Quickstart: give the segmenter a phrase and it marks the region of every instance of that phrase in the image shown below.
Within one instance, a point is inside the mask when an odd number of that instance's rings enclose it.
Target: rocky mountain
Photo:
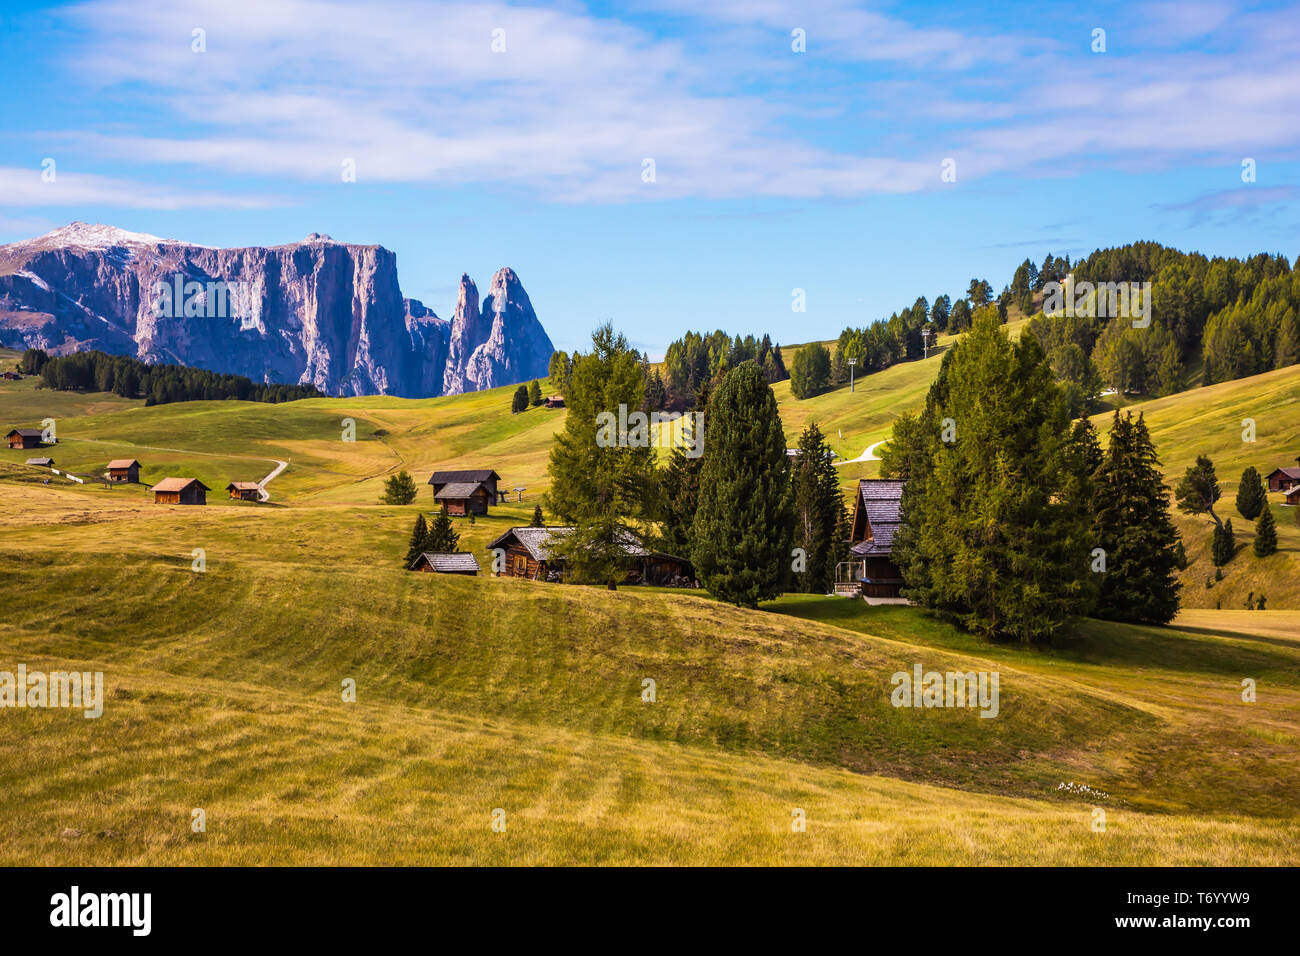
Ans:
[[[545,376],[553,347],[514,271],[506,267],[497,272],[480,310],[477,289],[468,276],[462,276],[458,301],[450,323],[416,300],[401,296],[394,253],[382,247],[342,243],[315,232],[301,242],[281,246],[220,249],[77,222],[36,239],[0,246],[0,347],[38,347],[56,355],[90,348],[151,362],[172,362],[242,375],[263,382],[311,384],[330,395],[390,394],[417,398],[484,389]]]

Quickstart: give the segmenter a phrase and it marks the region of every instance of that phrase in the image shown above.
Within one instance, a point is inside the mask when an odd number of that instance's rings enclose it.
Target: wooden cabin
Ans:
[[[482,482],[450,482],[434,493],[435,502],[440,503],[445,513],[455,516],[476,515],[486,515],[488,511],[488,491]]]
[[[420,554],[412,565],[411,570],[420,572],[467,575],[478,575],[480,568],[477,561],[472,553],[464,552],[447,553],[443,552],[425,552]]]
[[[28,465],[40,467],[51,468],[54,466],[54,459],[47,457],[34,457],[26,460],[26,464]]]
[[[229,497],[233,499],[251,501],[261,501],[260,486],[257,482],[231,482],[226,487]]]
[[[563,395],[554,395],[546,398],[544,404],[547,409],[565,408],[565,401]]]
[[[1,377],[5,380],[19,380],[21,377],[19,373],[10,371],[3,372]]]
[[[856,495],[850,542],[850,558],[837,566],[835,593],[847,596],[861,596],[871,599],[900,599],[903,582],[901,573],[892,560],[892,547],[894,536],[901,522],[900,508],[904,482],[885,479],[861,479]]]
[[[428,481],[433,487],[435,500],[442,500],[440,494],[448,485],[481,484],[486,494],[487,504],[500,504],[504,499],[506,492],[498,490],[499,475],[492,469],[438,471],[433,473]],[[454,514],[462,514],[466,513],[485,514],[487,510],[470,512],[449,511]],[[465,494],[463,498],[468,499],[469,495]],[[466,489],[456,489],[461,492]]]
[[[562,580],[565,561],[551,552],[553,543],[558,538],[572,533],[573,527],[514,527],[488,545],[489,552],[501,548],[505,553],[504,568],[496,574],[538,580]],[[690,569],[689,562],[680,557],[646,549],[639,538],[630,534],[624,544],[624,583],[662,585],[687,576]]]
[[[117,482],[139,483],[140,462],[134,459],[117,459],[109,462],[106,478],[110,481]]]
[[[14,428],[7,434],[7,441],[10,449],[28,449],[40,447],[43,443],[43,433],[41,429],[25,428]]]
[[[1286,467],[1276,469],[1266,477],[1268,492],[1285,492],[1294,486],[1300,485],[1300,467]],[[1300,458],[1296,458],[1299,466]]]
[[[1297,484],[1284,493],[1284,500],[1287,505],[1300,506],[1300,483]]]
[[[206,492],[210,489],[196,478],[171,477],[165,479],[152,487],[155,497],[155,503],[171,504],[206,505]]]

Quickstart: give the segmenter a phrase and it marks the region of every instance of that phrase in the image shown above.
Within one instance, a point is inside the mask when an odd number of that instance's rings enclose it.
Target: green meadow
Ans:
[[[507,579],[412,574],[401,567],[412,521],[434,505],[425,481],[434,468],[494,467],[521,496],[483,518],[455,523],[487,570],[486,543],[512,525],[526,523],[547,484],[547,452],[565,411],[508,412],[513,387],[440,399],[314,399],[282,405],[203,401],[151,407],[112,396],[48,392],[29,380],[0,383],[0,423],[8,428],[54,418],[60,443],[41,452],[0,450],[0,669],[103,671],[103,717],[68,710],[0,709],[0,862],[47,864],[1204,864],[1293,865],[1300,861],[1300,528],[1274,497],[1282,551],[1257,560],[1240,517],[1239,554],[1209,589],[1206,522],[1179,516],[1189,556],[1181,618],[1163,629],[1082,620],[1050,648],[986,644],[909,608],[793,594],[752,612],[727,606],[698,591],[584,588]],[[1200,453],[1216,460],[1228,515],[1240,470],[1250,463],[1265,472],[1300,455],[1300,368],[1141,402],[1170,481]],[[814,419],[846,459],[887,436],[894,416],[920,405],[940,359],[934,354],[801,403],[776,386],[789,443]],[[977,709],[892,707],[892,675],[922,668],[998,673],[999,716],[984,720]],[[76,484],[22,463],[38,453],[77,475],[99,474],[112,457],[140,458],[144,482],[191,474],[212,487],[207,508],[155,505],[145,488]],[[270,503],[230,502],[221,490],[229,480],[260,480],[280,459],[290,466],[269,484]],[[421,487],[411,506],[380,504],[383,478],[405,468]],[[1269,611],[1243,609],[1250,590],[1267,593]],[[845,488],[876,465],[845,465]],[[1241,418],[1256,419],[1256,442],[1241,442]],[[191,828],[194,809],[205,811],[206,831]]]

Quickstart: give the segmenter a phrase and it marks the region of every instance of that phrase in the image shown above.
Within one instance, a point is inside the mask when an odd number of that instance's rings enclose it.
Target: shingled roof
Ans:
[[[44,434],[42,430],[38,428],[15,428],[8,431],[6,438],[15,434],[25,438],[41,438]]]
[[[444,573],[464,573],[469,572],[476,573],[480,570],[480,566],[472,553],[464,552],[445,553],[431,552],[424,552],[412,563],[412,570],[426,562],[435,572]]]
[[[890,479],[861,479],[859,485],[860,505],[867,518],[871,533],[871,537],[853,546],[850,552],[857,556],[886,556],[891,553],[893,539],[901,520],[900,508],[904,482]]]
[[[537,562],[551,561],[551,548],[555,539],[573,533],[573,527],[513,527],[486,547],[490,550],[501,546],[512,534]],[[629,532],[625,536],[623,550],[629,557],[646,557],[662,553],[648,551],[637,536]],[[665,554],[661,556],[675,558],[682,561],[678,556]]]
[[[435,500],[444,499],[466,499],[472,496],[475,491],[483,486],[483,481],[477,481],[451,482],[446,484],[434,494]]]
[[[450,483],[469,482],[477,483],[492,480],[500,480],[500,476],[493,470],[489,469],[473,470],[435,471],[427,482],[432,485],[438,485]]]
[[[113,459],[108,464],[108,469],[126,469],[131,467],[132,465],[139,466],[138,460],[134,459]]]
[[[178,492],[183,490],[193,483],[199,484],[205,491],[210,489],[196,478],[168,477],[151,487],[154,492]]]

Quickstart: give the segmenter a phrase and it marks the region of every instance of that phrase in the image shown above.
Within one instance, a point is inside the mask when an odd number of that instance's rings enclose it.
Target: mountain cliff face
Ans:
[[[268,248],[214,249],[101,226],[76,223],[39,238],[0,247],[0,345],[11,348],[39,347],[56,354],[92,348],[154,362],[172,362],[242,375],[263,382],[311,384],[330,395],[389,394],[419,398],[489,388],[545,376],[552,346],[513,270],[499,270],[480,313],[474,282],[462,276],[459,300],[451,323],[400,291],[394,254],[383,247],[341,243],[314,233],[300,243]]]

